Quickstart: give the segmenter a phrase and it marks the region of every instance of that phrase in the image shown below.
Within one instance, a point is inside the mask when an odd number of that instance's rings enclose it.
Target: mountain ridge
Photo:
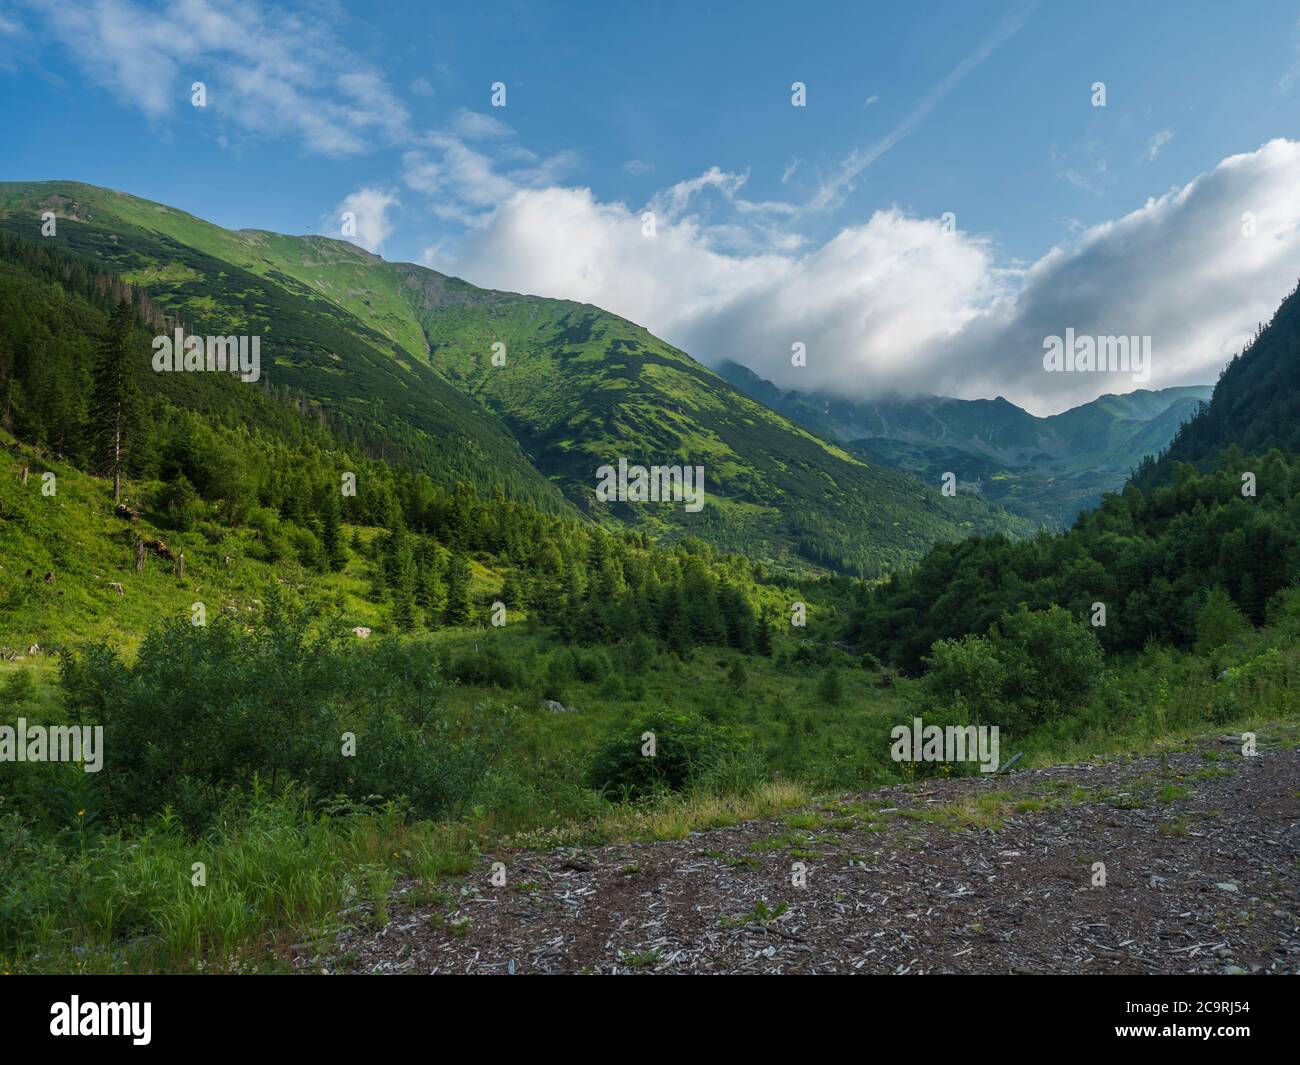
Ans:
[[[942,396],[889,394],[865,401],[852,401],[821,394],[782,390],[740,364],[726,361],[717,370],[739,387],[813,430],[855,452],[907,471],[930,483],[938,483],[944,473],[953,471],[964,491],[976,491],[1011,511],[1056,527],[1067,526],[1079,512],[1097,504],[1105,491],[1118,491],[1146,456],[1157,454],[1210,395],[1210,386],[1187,386],[1104,395],[1084,405],[1046,417],[1035,416],[1000,396],[990,399],[965,400]]]

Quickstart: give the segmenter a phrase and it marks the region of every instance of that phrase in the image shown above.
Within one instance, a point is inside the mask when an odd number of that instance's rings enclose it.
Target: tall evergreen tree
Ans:
[[[446,579],[446,603],[443,613],[444,623],[448,625],[460,625],[468,622],[470,615],[470,598],[469,589],[471,572],[468,562],[458,551],[449,558]]]
[[[341,571],[347,563],[348,551],[343,542],[343,531],[338,497],[331,486],[322,493],[320,499],[321,527],[321,535],[328,568],[334,571]]]
[[[98,347],[92,369],[92,384],[88,415],[91,457],[96,468],[106,473],[111,471],[114,502],[120,501],[122,469],[127,456],[134,443],[140,415],[139,395],[134,370],[130,363],[130,339],[134,317],[131,304],[124,298],[112,313],[105,334]]]
[[[764,607],[759,616],[756,627],[754,641],[754,653],[764,656],[770,656],[773,650],[770,617],[768,609]]]

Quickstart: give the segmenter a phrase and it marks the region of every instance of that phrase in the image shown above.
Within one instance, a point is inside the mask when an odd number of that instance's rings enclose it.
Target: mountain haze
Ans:
[[[1068,525],[1080,511],[1096,505],[1105,492],[1118,490],[1146,456],[1156,456],[1211,395],[1210,386],[1190,386],[1105,396],[1060,414],[1039,418],[1000,397],[990,400],[964,400],[933,396],[886,396],[864,401],[852,401],[796,391],[784,391],[735,362],[720,365],[718,372],[747,393],[844,448],[909,473],[929,484],[939,484],[944,472],[955,472],[962,492],[975,494],[1030,519],[1056,528]]]

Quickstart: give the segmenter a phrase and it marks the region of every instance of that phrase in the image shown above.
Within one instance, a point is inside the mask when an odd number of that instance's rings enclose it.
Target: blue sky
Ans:
[[[203,0],[172,4],[0,1],[0,79],[7,117],[0,180],[68,178],[124,189],[230,226],[336,234],[342,210],[356,210],[361,242],[391,258],[421,262],[490,285],[590,300],[640,321],[707,360],[735,356],[784,384],[843,392],[896,387],[1008,396],[1043,411],[1137,385],[1127,380],[1055,382],[1034,373],[1028,349],[1058,325],[1154,335],[1159,352],[1149,386],[1206,381],[1300,276],[1289,195],[1293,144],[1300,140],[1300,6],[1294,3],[672,4],[558,3],[291,5]],[[1147,275],[1166,274],[1190,253],[1217,264],[1213,279],[1177,278],[1138,300],[1116,259],[1144,255]],[[1268,216],[1268,254],[1230,242],[1244,211]],[[1195,283],[1236,292],[1239,283],[1252,299],[1204,308]],[[1082,290],[1109,288],[1114,299],[1059,306],[1065,282]],[[800,377],[784,356],[793,337],[818,356]],[[659,220],[658,245],[636,243],[645,209]],[[954,213],[958,234],[945,244],[936,232],[944,212]],[[207,85],[208,107],[190,106],[191,82]],[[807,107],[791,107],[792,82],[807,84]],[[491,84],[506,84],[506,107],[490,107]],[[1106,84],[1106,107],[1093,107],[1091,85]],[[1172,324],[1190,305],[1202,308],[1195,323]],[[1206,223],[1220,207],[1231,228]]]

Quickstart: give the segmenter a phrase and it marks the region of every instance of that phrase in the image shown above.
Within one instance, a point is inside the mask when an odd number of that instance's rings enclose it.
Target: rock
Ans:
[[[1228,892],[1235,893],[1239,890],[1236,884],[1227,882],[1223,883],[1217,883],[1215,886],[1219,889]]]
[[[355,636],[361,639],[365,639],[370,637],[372,631],[369,627],[357,626],[351,630]]]

